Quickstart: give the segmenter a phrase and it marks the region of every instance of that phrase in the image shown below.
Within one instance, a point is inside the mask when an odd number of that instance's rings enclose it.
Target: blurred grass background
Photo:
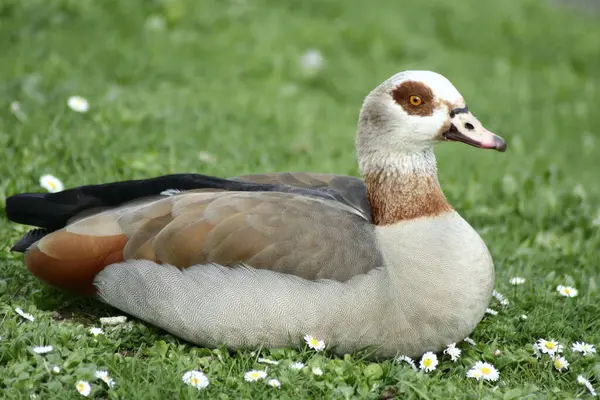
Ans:
[[[52,172],[70,186],[182,172],[195,172],[223,176],[274,171],[307,171],[358,174],[353,144],[358,112],[364,96],[380,82],[402,69],[429,69],[443,74],[456,85],[484,126],[507,139],[508,151],[504,154],[477,150],[457,143],[437,146],[441,182],[452,204],[481,232],[495,259],[500,284],[515,275],[526,276],[532,286],[514,302],[514,312],[541,317],[518,329],[515,321],[485,322],[476,331],[477,340],[523,346],[542,335],[573,339],[586,334],[589,341],[600,343],[597,285],[600,268],[600,190],[598,184],[600,145],[600,25],[597,13],[542,0],[511,0],[500,2],[431,0],[427,2],[384,0],[369,3],[345,0],[310,1],[238,0],[128,0],[0,0],[0,209],[9,194],[39,190],[39,176]],[[94,314],[95,303],[67,296],[38,284],[24,269],[19,255],[7,253],[9,245],[25,230],[2,219],[0,238],[0,303],[52,310],[83,304],[81,312]],[[521,364],[508,360],[503,374],[512,387],[533,382],[545,391],[558,386],[561,397],[575,394],[580,386],[550,374],[523,376]],[[576,305],[556,307],[551,287],[566,281],[584,290]],[[435,388],[436,381],[421,383],[433,392],[470,396],[478,394],[475,384],[463,393],[461,377]],[[312,48],[323,56],[323,69],[306,71],[299,59]],[[81,115],[67,108],[66,100],[71,95],[82,95],[90,101],[90,111]],[[165,337],[159,330],[121,345],[132,349]],[[0,367],[12,372],[21,355],[15,352],[14,358],[0,356]],[[299,384],[297,395],[335,392],[311,392],[313,383]],[[106,344],[97,351],[115,351],[119,345]],[[131,382],[134,368],[119,372]],[[36,334],[44,337],[55,328],[49,328]]]

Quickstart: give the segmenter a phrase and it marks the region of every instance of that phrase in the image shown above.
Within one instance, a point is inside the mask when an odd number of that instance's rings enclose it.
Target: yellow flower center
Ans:
[[[492,373],[491,368],[485,366],[481,368],[481,373],[485,375],[488,375]]]
[[[56,186],[55,182],[51,181],[49,181],[48,184],[52,189],[56,189]]]
[[[430,367],[432,364],[432,359],[425,359],[423,363],[424,366],[426,367]]]
[[[310,340],[310,344],[313,346],[318,346],[318,340],[313,338],[313,339]]]
[[[195,377],[192,377],[190,381],[192,385],[196,385],[199,384],[199,380]]]
[[[564,293],[570,295],[571,293],[571,289],[567,288],[565,288],[564,291]]]
[[[82,391],[84,390],[84,384],[80,383],[77,386],[77,390],[81,392]]]
[[[550,350],[556,349],[555,348],[555,347],[554,343],[550,342],[546,342],[545,345],[546,348]]]

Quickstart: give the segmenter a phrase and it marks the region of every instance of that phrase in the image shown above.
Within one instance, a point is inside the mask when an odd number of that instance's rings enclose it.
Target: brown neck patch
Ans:
[[[394,88],[391,94],[395,102],[398,104],[410,115],[429,116],[433,114],[434,106],[434,97],[430,88],[422,82],[414,81],[406,81]],[[418,105],[411,103],[411,96],[416,96],[421,99],[422,103]]]
[[[373,223],[377,225],[388,225],[401,221],[437,215],[454,210],[446,199],[435,176],[422,174],[393,175],[389,176],[381,174],[368,174],[365,178],[372,215]]]

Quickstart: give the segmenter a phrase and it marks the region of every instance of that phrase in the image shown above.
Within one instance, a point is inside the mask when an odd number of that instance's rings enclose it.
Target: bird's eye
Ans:
[[[423,104],[423,101],[421,97],[416,95],[412,95],[409,97],[409,101],[411,105],[415,106],[419,106]]]

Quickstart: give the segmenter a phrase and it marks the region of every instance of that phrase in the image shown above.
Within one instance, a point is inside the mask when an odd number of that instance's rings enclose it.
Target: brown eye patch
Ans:
[[[396,103],[398,104],[410,115],[428,116],[433,114],[434,105],[433,94],[430,88],[421,82],[411,81],[405,81],[394,89],[391,94]],[[417,97],[421,101],[416,101]]]

